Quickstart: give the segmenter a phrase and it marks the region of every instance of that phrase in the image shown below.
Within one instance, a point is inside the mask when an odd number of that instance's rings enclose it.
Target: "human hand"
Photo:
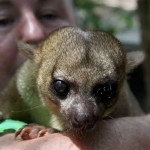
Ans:
[[[14,135],[15,134],[8,134],[0,138],[0,149],[3,150],[34,150],[50,150],[48,149],[55,150],[80,150],[80,148],[79,144],[75,143],[72,139],[67,136],[63,135],[59,133],[54,133],[56,134],[47,134],[46,136],[38,138],[31,140],[19,141],[21,140],[15,140]]]

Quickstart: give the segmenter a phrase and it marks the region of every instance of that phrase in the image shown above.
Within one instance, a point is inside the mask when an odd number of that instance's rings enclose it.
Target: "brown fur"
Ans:
[[[70,120],[78,115],[82,118],[79,114],[94,115],[99,118],[104,118],[114,112],[112,117],[136,115],[142,114],[141,110],[126,84],[126,73],[128,72],[143,61],[143,54],[139,52],[126,54],[122,46],[119,41],[107,33],[99,31],[89,31],[85,32],[77,28],[71,27],[65,27],[53,32],[45,41],[41,43],[35,51],[28,45],[23,43],[19,43],[20,48],[25,54],[29,58],[20,69],[7,89],[1,95],[0,108],[5,118],[10,117],[16,119],[24,120],[23,115],[27,114],[26,118],[27,118],[33,122],[50,126],[60,129],[65,125],[70,128],[72,127]],[[111,102],[105,106],[101,103],[98,105],[91,93],[94,86],[98,83],[102,84],[108,82],[115,82],[117,85],[117,92],[116,96],[112,98]],[[65,100],[62,100],[56,96],[51,88],[54,78],[58,78],[67,81],[71,87],[69,95]],[[122,108],[126,111],[121,112]],[[88,121],[83,119],[82,121]]]

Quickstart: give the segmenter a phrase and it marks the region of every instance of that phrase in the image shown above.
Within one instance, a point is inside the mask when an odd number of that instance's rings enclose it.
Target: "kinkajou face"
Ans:
[[[114,109],[118,102],[122,100],[122,98],[129,98],[123,94],[126,94],[124,86],[127,71],[128,72],[143,61],[143,53],[137,52],[125,53],[119,41],[109,34],[101,31],[82,31],[81,29],[74,27],[65,27],[57,30],[50,34],[47,39],[42,42],[36,49],[26,43],[18,42],[18,47],[29,59],[21,68],[16,77],[17,92],[21,95],[19,102],[22,101],[30,108],[30,113],[32,117],[32,121],[43,125],[47,125],[51,127],[57,127],[53,123],[57,120],[59,120],[60,129],[81,130],[79,129],[85,130],[93,128],[98,120],[100,120],[109,115]],[[46,115],[42,116],[43,109],[31,109],[35,106],[36,106],[42,103],[46,109],[46,113],[44,109]]]
[[[115,38],[104,32],[85,32],[80,30],[76,28],[68,27],[59,30],[53,33],[40,47],[41,51],[39,55],[36,56],[35,60],[37,59],[40,65],[38,73],[37,84],[39,92],[44,103],[52,110],[54,110],[63,121],[66,128],[78,128],[87,129],[91,128],[95,125],[96,121],[105,117],[112,111],[116,104],[125,78],[126,66],[126,55],[120,43]]]

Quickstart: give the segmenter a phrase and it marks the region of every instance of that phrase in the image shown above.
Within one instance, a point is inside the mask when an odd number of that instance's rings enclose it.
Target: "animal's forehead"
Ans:
[[[104,63],[106,58],[108,62],[110,58],[117,63],[122,63],[122,60],[126,60],[123,58],[125,57],[124,52],[120,43],[113,37],[107,33],[98,31],[96,32],[92,31],[88,31],[86,32],[81,30],[77,28],[69,27],[56,31],[44,42],[42,50],[43,52],[43,56],[51,55],[54,51],[60,56],[59,58],[62,64],[66,62],[69,62],[76,63],[83,60],[86,61],[93,61],[96,63]]]
[[[111,51],[106,51],[100,48],[99,49],[96,47],[84,46],[80,45],[82,46],[77,47],[74,49],[70,50],[70,48],[68,51],[68,46],[66,49],[58,59],[57,62],[57,67],[58,65],[61,70],[66,70],[66,72],[69,72],[69,70],[74,71],[76,71],[76,73],[78,69],[80,73],[81,71],[86,73],[95,72],[93,71],[97,72],[98,70],[102,72],[113,72],[114,69],[121,66],[124,59],[123,56],[121,59],[121,55],[117,54],[114,52],[110,50]]]
[[[66,29],[70,31],[68,31],[64,30],[62,39],[58,42],[57,47],[58,48],[62,51],[60,58],[62,61],[76,63],[80,61],[89,61],[90,63],[92,62],[98,64],[103,64],[104,66],[108,64],[112,60],[116,62],[116,64],[121,63],[122,63],[122,60],[124,60],[124,52],[119,42],[113,37],[106,33],[102,32],[85,32],[80,30]]]
[[[60,67],[55,70],[54,75],[55,78],[65,78],[65,79],[70,81],[73,82],[83,85],[88,84],[86,85],[92,84],[98,82],[105,82],[105,81],[110,79],[112,80],[117,77],[116,70],[114,69],[116,69],[113,65],[109,66],[108,67],[107,69],[101,68],[97,66],[93,66],[89,65],[85,66],[86,65],[82,65],[80,66],[76,66],[71,68],[69,67],[62,68]]]
[[[45,53],[44,55],[46,59],[43,59],[47,62],[54,57],[54,63],[56,68],[56,72],[62,72],[63,75],[68,77],[73,76],[74,80],[80,76],[86,75],[86,77],[95,77],[99,76],[101,77],[107,75],[111,72],[115,72],[116,67],[119,70],[124,63],[125,65],[125,55],[119,42],[113,37],[106,33],[102,32],[85,32],[75,28],[66,28],[59,30],[51,36],[49,38],[44,44],[43,48]],[[47,49],[51,49],[48,52]],[[57,76],[62,76],[58,74],[57,74]],[[56,55],[51,55],[54,53]]]
[[[97,79],[102,80],[108,76],[109,77],[113,76],[116,72],[116,67],[118,70],[123,63],[124,61],[124,56],[118,45],[113,44],[111,40],[105,41],[105,44],[103,38],[99,42],[99,39],[95,37],[91,36],[87,33],[88,34],[84,34],[84,36],[79,35],[67,36],[71,38],[70,39],[65,41],[65,45],[64,43],[60,44],[63,49],[63,51],[58,59],[56,67],[57,66],[58,67],[57,72],[57,76],[64,76],[68,78],[72,78],[72,80],[78,80],[78,82],[85,82],[97,80]],[[75,40],[71,40],[72,37]],[[69,42],[68,46],[67,45]]]

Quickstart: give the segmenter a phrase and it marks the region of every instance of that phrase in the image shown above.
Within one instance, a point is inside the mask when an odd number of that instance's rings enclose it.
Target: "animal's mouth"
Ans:
[[[71,121],[71,127],[73,130],[88,131],[92,130],[95,126],[99,118],[98,117],[87,119],[81,121],[73,119],[75,120]]]
[[[93,128],[94,128],[94,127],[96,123],[97,122],[92,123],[94,122],[86,122],[88,123],[81,124],[77,123],[79,124],[73,124],[73,128],[76,129],[85,130],[89,130]]]

